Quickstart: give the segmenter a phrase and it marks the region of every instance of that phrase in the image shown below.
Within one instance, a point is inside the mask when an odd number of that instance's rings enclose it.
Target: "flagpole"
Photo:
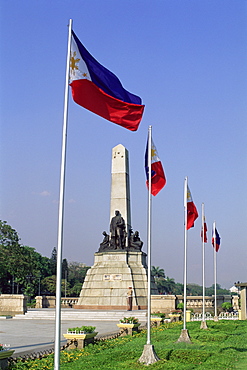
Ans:
[[[152,175],[151,166],[152,152],[151,154],[152,146],[152,126],[149,126],[148,135],[148,222],[147,239],[148,269],[148,281],[147,304],[147,340],[146,345],[144,345],[143,353],[139,359],[139,362],[146,363],[144,364],[149,365],[160,360],[155,351],[153,345],[151,345],[151,213],[152,203],[151,184],[152,186],[151,179]]]
[[[217,322],[217,291],[216,287],[217,275],[217,265],[216,244],[216,222],[214,221],[213,225],[213,229],[214,247],[214,286],[215,304],[215,316],[214,318]]]
[[[149,126],[148,135],[148,159],[149,177],[148,182],[149,180],[148,193],[148,235],[147,239],[148,245],[147,247],[148,251],[148,300],[147,304],[148,308],[147,313],[147,344],[151,344],[151,209],[152,205],[151,190],[151,156],[152,134],[152,126]]]
[[[67,59],[66,68],[64,100],[63,128],[62,141],[61,165],[60,172],[60,187],[59,204],[58,227],[57,255],[57,265],[56,288],[56,308],[55,331],[55,338],[54,361],[54,370],[60,370],[60,347],[61,325],[61,291],[62,255],[63,233],[64,204],[65,177],[66,157],[67,132],[68,110],[68,100],[69,78],[70,59],[71,39],[72,23],[72,19],[69,20],[68,39]]]
[[[183,328],[181,332],[180,336],[177,342],[185,342],[189,343],[191,342],[188,331],[186,328],[186,308],[187,302],[186,304],[187,298],[187,294],[186,290],[187,286],[187,211],[188,191],[188,177],[185,177],[184,186],[184,298],[183,319]]]
[[[202,203],[202,260],[202,270],[203,278],[202,276],[203,288],[203,311],[202,320],[204,323],[205,319],[205,242],[204,237],[205,233],[204,210],[204,203]]]
[[[184,307],[183,309],[184,313],[183,326],[183,330],[186,330],[186,314],[187,288],[186,290],[187,284],[187,197],[188,181],[188,177],[185,177],[184,188]]]
[[[203,307],[202,316],[201,329],[207,329],[207,326],[205,320],[205,238],[205,216],[204,203],[202,203],[202,277],[203,295]]]

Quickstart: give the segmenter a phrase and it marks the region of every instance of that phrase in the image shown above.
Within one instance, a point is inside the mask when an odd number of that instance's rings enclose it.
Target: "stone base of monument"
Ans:
[[[177,342],[184,342],[191,343],[191,340],[187,329],[182,329],[179,339],[178,338]]]
[[[146,344],[145,346],[144,344],[144,349],[142,354],[138,361],[145,364],[145,365],[149,365],[154,363],[160,360],[156,353],[154,349],[154,346],[150,344]]]
[[[95,253],[95,258],[94,265],[88,270],[83,284],[78,303],[74,308],[83,309],[121,310],[126,310],[130,309],[135,310],[147,309],[147,273],[146,254],[143,252],[139,252],[124,250],[112,250],[114,251],[100,252]],[[128,307],[127,296],[127,292],[129,287],[133,289],[132,307]],[[154,280],[151,284],[151,294],[158,294]]]

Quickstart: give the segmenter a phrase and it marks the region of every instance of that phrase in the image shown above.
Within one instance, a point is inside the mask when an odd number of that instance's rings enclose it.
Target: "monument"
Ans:
[[[103,239],[95,256],[94,264],[88,271],[83,284],[78,303],[74,308],[95,309],[132,310],[143,309],[147,309],[147,274],[146,253],[142,252],[143,243],[140,238],[138,231],[133,232],[131,224],[129,170],[129,165],[128,150],[120,144],[112,149],[111,191],[110,218],[109,233],[103,230]],[[151,286],[151,294],[158,294],[157,287],[152,279]]]

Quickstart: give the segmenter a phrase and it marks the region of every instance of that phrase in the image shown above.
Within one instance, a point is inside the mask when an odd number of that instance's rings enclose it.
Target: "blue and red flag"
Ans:
[[[157,150],[154,144],[152,138],[151,141],[151,194],[154,196],[158,194],[160,190],[164,187],[166,183],[166,179],[161,161],[159,159]],[[145,155],[145,165],[146,179],[147,177],[146,184],[148,188],[149,186],[149,177],[148,156],[148,142],[147,145]]]
[[[221,239],[216,228],[216,226],[213,230],[213,234],[212,241],[213,249],[214,247],[217,253],[220,247],[220,239]]]
[[[136,131],[141,121],[144,109],[141,98],[131,93],[124,89],[119,79],[111,72],[99,63],[85,48],[81,43],[73,31],[72,32],[70,66],[70,84],[74,101],[81,106],[102,117],[108,120],[132,131]]]

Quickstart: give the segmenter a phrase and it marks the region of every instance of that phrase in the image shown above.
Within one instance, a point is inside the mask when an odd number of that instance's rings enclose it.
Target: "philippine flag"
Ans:
[[[75,102],[94,113],[108,120],[132,131],[136,131],[141,121],[144,109],[141,98],[125,90],[117,77],[94,59],[81,43],[73,31],[72,32],[70,66],[70,85],[72,89],[72,95]]]
[[[201,232],[201,237],[204,243],[207,243],[207,225],[205,220],[205,216],[204,219],[204,221]]]
[[[195,205],[192,199],[191,193],[188,186],[187,187],[187,230],[188,230],[192,227],[194,227],[194,222],[198,217],[198,213]]]
[[[166,180],[162,164],[158,156],[158,152],[151,138],[151,194],[154,196],[158,194],[161,189],[165,186],[166,182]],[[146,179],[147,177],[146,184],[148,188],[149,186],[149,177],[148,156],[148,142],[147,145],[145,155],[145,165]]]
[[[217,253],[220,247],[220,239],[221,239],[216,228],[217,227],[213,228],[213,232],[212,243],[214,249],[215,247],[215,249]]]

